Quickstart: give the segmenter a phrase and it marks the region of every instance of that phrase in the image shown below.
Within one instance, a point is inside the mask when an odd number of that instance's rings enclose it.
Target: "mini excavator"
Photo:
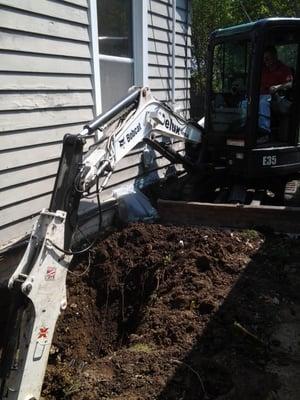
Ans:
[[[209,48],[208,84],[204,127],[187,121],[173,111],[165,104],[155,99],[147,87],[135,89],[109,110],[84,127],[81,133],[64,137],[62,154],[49,208],[42,210],[35,224],[24,256],[9,280],[9,287],[13,294],[9,316],[9,322],[6,346],[2,353],[0,371],[0,399],[15,400],[35,400],[39,399],[57,318],[67,305],[65,283],[69,264],[73,255],[82,252],[70,250],[77,222],[80,199],[96,187],[95,193],[101,192],[105,187],[117,163],[139,143],[145,142],[173,163],[181,163],[200,191],[208,193],[214,202],[247,204],[255,199],[255,193],[260,192],[262,203],[272,191],[276,197],[288,203],[299,205],[300,135],[300,19],[277,19],[265,20],[215,31],[211,37]],[[293,73],[293,81],[291,87],[270,100],[270,128],[267,141],[262,142],[259,121],[261,117],[259,108],[261,75],[264,49],[268,44],[276,47],[281,60],[288,63]],[[183,141],[187,144],[184,156],[163,143],[161,136]],[[85,154],[82,150],[87,138],[95,134],[95,142]]]
[[[222,202],[233,200],[245,204],[250,203],[259,191],[261,203],[268,202],[270,193],[277,199],[277,204],[300,205],[299,177],[300,165],[300,18],[271,18],[241,25],[217,30],[211,34],[208,55],[208,72],[206,98],[205,125],[202,148],[204,158],[202,162],[209,162],[221,170],[221,174],[212,176],[212,186],[224,188]],[[292,82],[283,89],[268,96],[269,114],[261,109],[261,84],[265,50],[271,46],[276,50],[279,60],[290,68],[293,78]],[[262,121],[268,119],[269,131],[264,130]],[[252,197],[248,194],[251,188]]]

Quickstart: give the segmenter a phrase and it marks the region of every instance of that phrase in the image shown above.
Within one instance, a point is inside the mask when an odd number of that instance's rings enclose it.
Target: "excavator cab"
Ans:
[[[254,179],[278,176],[287,176],[300,171],[300,19],[292,18],[272,18],[246,24],[218,30],[212,33],[209,46],[208,86],[206,102],[205,129],[206,133],[204,143],[209,160],[215,164],[225,168],[230,174]],[[289,72],[288,76],[278,77],[290,82],[284,88],[273,93],[263,88],[267,48],[272,50],[279,64]]]

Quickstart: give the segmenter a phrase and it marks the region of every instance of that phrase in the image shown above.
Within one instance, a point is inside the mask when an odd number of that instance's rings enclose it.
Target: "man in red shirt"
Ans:
[[[262,72],[261,85],[261,94],[272,94],[281,89],[290,88],[293,79],[293,75],[291,69],[279,60],[278,61],[277,51],[274,46],[269,46],[265,48],[263,59],[264,63]]]
[[[263,143],[269,140],[269,135],[271,131],[271,95],[275,93],[279,90],[291,88],[292,86],[293,75],[291,69],[280,61],[278,58],[276,47],[272,46],[265,47],[263,59],[264,65],[262,71],[259,107],[259,119],[258,123],[262,137],[258,138],[258,143]]]

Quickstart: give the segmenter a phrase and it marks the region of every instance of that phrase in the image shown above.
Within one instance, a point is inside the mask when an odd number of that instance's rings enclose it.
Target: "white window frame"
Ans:
[[[134,86],[146,86],[148,83],[148,25],[147,21],[148,9],[148,0],[132,0],[132,21],[133,25],[132,29],[133,37],[133,58],[129,58],[113,56],[103,55],[99,53],[98,33],[97,0],[89,0],[90,19],[91,45],[93,73],[93,80],[94,98],[95,104],[94,109],[96,116],[102,112],[101,89],[101,81],[100,60],[106,60],[125,63],[133,63]]]

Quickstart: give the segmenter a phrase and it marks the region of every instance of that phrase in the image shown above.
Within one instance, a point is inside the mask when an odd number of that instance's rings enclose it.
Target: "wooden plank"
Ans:
[[[31,216],[35,215],[40,212],[44,208],[48,208],[51,197],[51,194],[45,194],[43,196],[11,206],[0,210],[0,226],[3,228],[5,225],[13,223],[14,221],[18,221],[22,219],[31,218]]]
[[[53,2],[46,0],[21,0],[23,1],[15,0],[1,0],[1,5],[5,5],[14,8],[28,12],[41,15],[74,22],[82,24],[88,25],[88,19],[87,10],[80,8],[61,2]]]
[[[0,49],[34,53],[68,56],[79,58],[86,58],[90,59],[91,57],[90,51],[88,43],[65,40],[57,38],[41,37],[34,35],[15,32],[7,32],[1,32]]]
[[[3,96],[0,96],[0,111],[19,110],[31,110],[53,108],[57,108],[72,107],[76,106],[80,107],[87,106],[93,106],[93,98],[91,92],[73,92],[69,91],[64,93],[63,92],[53,93],[27,93],[27,92],[18,94],[14,93],[8,93]]]
[[[92,90],[92,85],[91,76],[81,76],[63,75],[33,74],[18,72],[16,73],[0,73],[0,90],[7,91],[16,91],[14,90],[23,91],[27,90],[31,91],[50,90],[54,91],[61,90]]]
[[[33,111],[12,113],[8,112],[4,114],[0,114],[0,132],[8,132],[32,128],[38,128],[56,126],[63,124],[77,123],[93,119],[93,110],[90,108],[78,108],[72,109],[59,109],[40,111]]]
[[[17,202],[27,200],[45,193],[48,193],[53,190],[55,179],[55,175],[50,177],[34,182],[27,183],[22,185],[9,188],[6,190],[0,191],[0,208],[3,207],[8,206]]]
[[[19,31],[22,31],[32,33],[48,36],[70,39],[89,42],[89,36],[88,27],[64,21],[59,21],[48,18],[42,18],[37,15],[26,14],[15,9],[9,9],[1,8],[0,19],[2,29],[3,28]]]
[[[252,229],[267,228],[279,232],[300,233],[300,208],[289,207],[265,206],[254,207],[252,206],[239,206],[228,204],[220,204],[174,201],[160,200],[158,206],[159,212],[163,222],[168,223],[191,225],[197,225]]]
[[[170,43],[166,43],[158,41],[150,40],[149,40],[148,44],[148,48],[149,52],[164,54],[168,55],[172,54],[172,44]],[[176,45],[175,50],[176,57],[177,56],[182,57],[186,57],[190,58],[191,56],[191,48],[184,48],[186,47]]]
[[[5,150],[21,148],[28,146],[40,145],[43,144],[60,141],[66,133],[77,134],[81,132],[83,127],[84,123],[74,124],[60,126],[56,126],[51,128],[47,127],[42,129],[31,129],[27,131],[16,131],[5,133],[0,135],[0,151],[5,151]]]
[[[4,189],[9,187],[12,185],[19,185],[28,181],[31,181],[41,179],[53,174],[57,173],[58,167],[58,160],[52,161],[45,162],[43,164],[26,166],[19,169],[14,169],[0,173],[0,189]]]
[[[91,75],[91,65],[90,60],[76,59],[57,57],[49,57],[41,55],[33,55],[18,53],[12,53],[0,52],[1,61],[0,66],[0,71],[17,72],[33,72],[42,73],[40,72],[49,73],[76,74]]]

